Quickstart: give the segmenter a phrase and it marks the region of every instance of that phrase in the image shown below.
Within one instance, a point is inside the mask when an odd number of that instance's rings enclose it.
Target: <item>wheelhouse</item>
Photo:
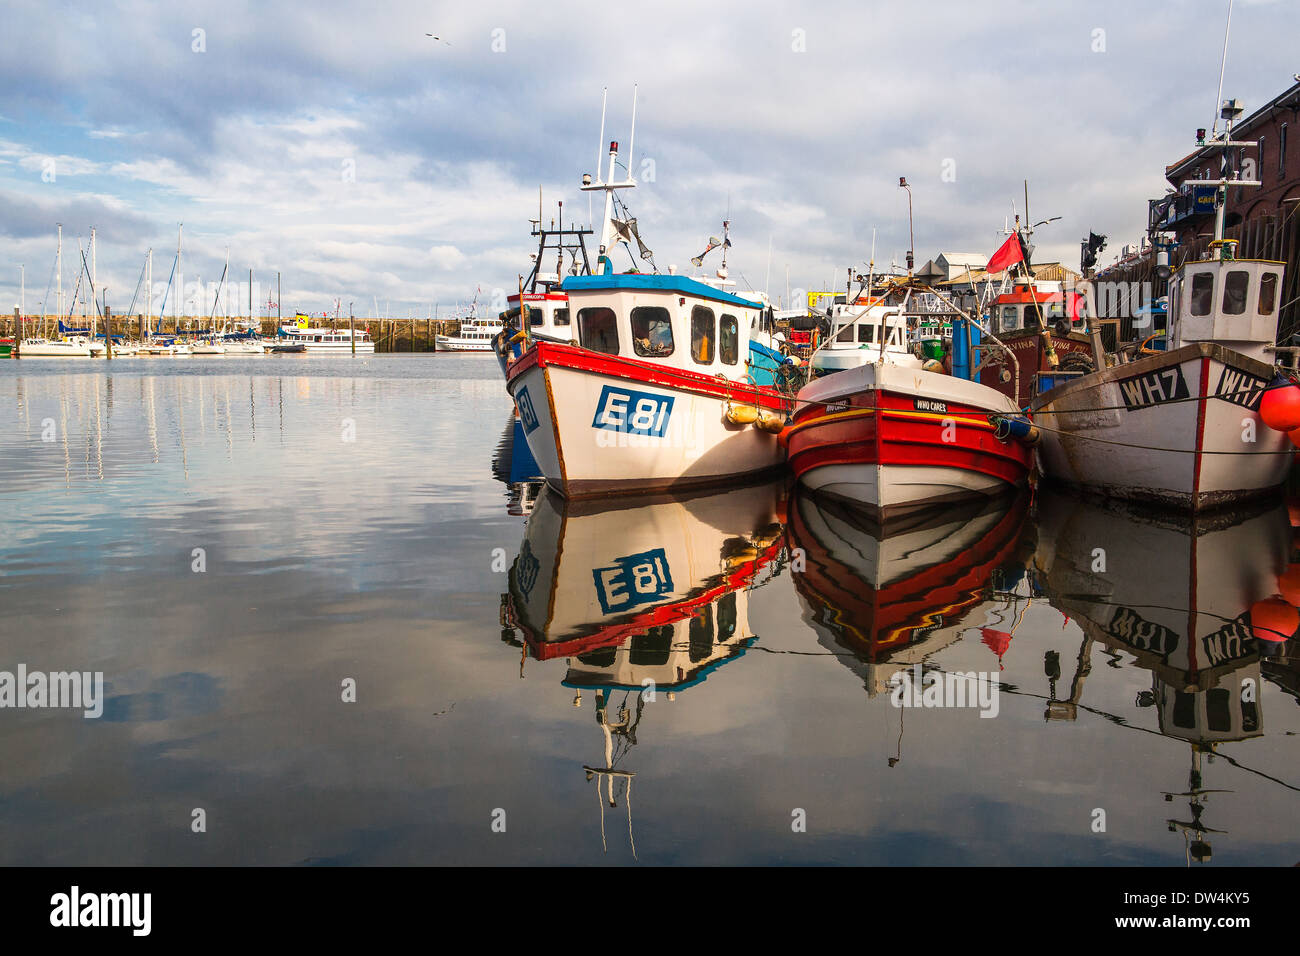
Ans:
[[[1274,261],[1225,258],[1221,260],[1200,261],[1183,265],[1170,280],[1168,307],[1170,348],[1198,341],[1217,341],[1246,355],[1272,364],[1273,358],[1266,350],[1275,343],[1282,285],[1284,263]]]
[[[567,295],[556,292],[545,293],[523,293],[522,303],[527,307],[530,334],[547,336],[568,341],[575,337]],[[521,300],[519,293],[507,297],[508,309],[513,310],[519,308]]]
[[[990,326],[997,334],[1043,328],[1054,328],[1063,321],[1068,322],[1071,331],[1086,332],[1088,315],[1087,301],[1082,294],[1072,291],[1045,291],[1027,284],[1017,284],[1011,292],[998,296],[991,305]]]
[[[572,320],[572,337],[584,348],[611,355],[662,364],[680,369],[739,380],[748,374],[749,332],[761,309],[758,304],[721,291],[690,278],[671,275],[572,276],[563,283]]]

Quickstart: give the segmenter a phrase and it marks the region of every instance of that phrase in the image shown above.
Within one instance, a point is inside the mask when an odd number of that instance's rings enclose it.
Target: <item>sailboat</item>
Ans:
[[[1067,381],[1034,398],[1029,407],[1042,434],[1041,465],[1046,476],[1123,499],[1155,502],[1191,510],[1215,507],[1270,491],[1283,483],[1297,448],[1285,431],[1300,424],[1271,418],[1264,406],[1275,402],[1300,404],[1300,388],[1273,365],[1284,263],[1236,258],[1236,240],[1224,239],[1224,206],[1227,188],[1260,185],[1227,176],[1227,149],[1251,145],[1231,141],[1232,122],[1242,110],[1235,99],[1224,103],[1225,131],[1214,140],[1224,152],[1224,170],[1218,179],[1189,181],[1190,185],[1216,186],[1216,225],[1208,259],[1184,263],[1169,280],[1167,350]]]

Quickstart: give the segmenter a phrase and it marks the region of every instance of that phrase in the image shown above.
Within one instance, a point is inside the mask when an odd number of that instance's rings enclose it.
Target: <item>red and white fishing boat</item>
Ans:
[[[521,353],[507,372],[507,388],[514,400],[530,448],[549,485],[568,498],[708,486],[782,467],[786,455],[776,436],[785,424],[790,400],[775,388],[754,385],[749,373],[749,338],[762,306],[686,276],[636,273],[614,274],[611,258],[618,244],[631,238],[627,221],[614,218],[614,191],[636,185],[632,178],[614,181],[618,142],[609,147],[609,179],[593,183],[588,175],[582,189],[605,191],[605,212],[595,273],[565,278],[560,289],[567,297],[576,345],[524,336]]]
[[[1026,481],[1032,461],[1032,430],[1012,399],[987,386],[943,372],[941,363],[898,350],[876,349],[876,361],[817,378],[798,392],[792,424],[782,434],[793,472],[805,487],[845,498],[883,514],[972,495],[996,495]],[[878,321],[864,308],[861,321]]]
[[[1286,432],[1300,426],[1300,387],[1278,379],[1273,356],[1283,285],[1283,263],[1235,258],[1235,241],[1223,239],[1223,198],[1227,185],[1258,185],[1223,179],[1197,184],[1218,186],[1217,213],[1211,259],[1183,264],[1170,279],[1166,351],[1067,381],[1038,396],[1030,403],[1035,422],[1042,427],[1041,465],[1046,476],[1127,500],[1152,501],[1193,510],[1225,504],[1272,490],[1283,483],[1296,449]]]

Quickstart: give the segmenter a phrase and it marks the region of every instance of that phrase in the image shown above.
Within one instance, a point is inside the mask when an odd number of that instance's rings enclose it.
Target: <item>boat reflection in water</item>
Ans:
[[[837,498],[821,497],[799,489],[789,507],[788,533],[793,564],[803,558],[804,571],[792,575],[804,609],[804,618],[817,633],[820,641],[861,677],[871,697],[888,689],[892,677],[958,640],[970,611],[998,593],[1011,594],[1007,581],[1022,577],[1025,565],[1019,545],[1025,527],[1028,494],[1014,494],[922,509],[880,524],[868,512]]]
[[[564,686],[573,690],[573,706],[582,706],[584,692],[594,693],[596,722],[604,742],[603,765],[583,765],[584,774],[600,788],[602,839],[606,804],[616,808],[619,790],[628,802],[634,775],[622,762],[634,744],[645,704],[698,685],[722,665],[739,658],[756,639],[748,620],[748,590],[771,579],[781,568],[784,542],[777,513],[784,497],[784,484],[769,482],[713,494],[567,501],[554,492],[541,492],[533,506],[518,555],[509,572],[509,591],[502,596],[503,638],[512,641],[517,632],[522,653],[539,660],[568,659]]]
[[[1202,758],[1224,744],[1263,735],[1261,661],[1277,661],[1275,673],[1287,671],[1289,634],[1278,633],[1276,624],[1288,619],[1282,597],[1291,550],[1291,530],[1286,508],[1279,502],[1203,517],[1158,513],[1087,501],[1049,490],[1038,504],[1039,545],[1035,558],[1037,580],[1052,604],[1081,627],[1083,638],[1068,700],[1057,700],[1056,683],[1061,674],[1060,662],[1049,650],[1044,665],[1050,689],[1047,719],[1074,719],[1082,696],[1093,642],[1132,655],[1136,665],[1152,672],[1152,688],[1137,695],[1136,708],[1155,708],[1159,734],[1188,742],[1192,760],[1186,790],[1165,793],[1165,800],[1188,799],[1190,820],[1168,819],[1168,829],[1185,835],[1187,861],[1207,862],[1212,854],[1206,835],[1217,832],[1201,819],[1213,790],[1203,787]]]

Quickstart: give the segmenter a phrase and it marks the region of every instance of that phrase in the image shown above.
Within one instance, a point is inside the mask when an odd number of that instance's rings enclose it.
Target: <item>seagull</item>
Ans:
[[[438,36],[431,33],[426,33],[425,36],[436,40],[445,43],[443,44],[451,45],[450,41],[445,40]]]

